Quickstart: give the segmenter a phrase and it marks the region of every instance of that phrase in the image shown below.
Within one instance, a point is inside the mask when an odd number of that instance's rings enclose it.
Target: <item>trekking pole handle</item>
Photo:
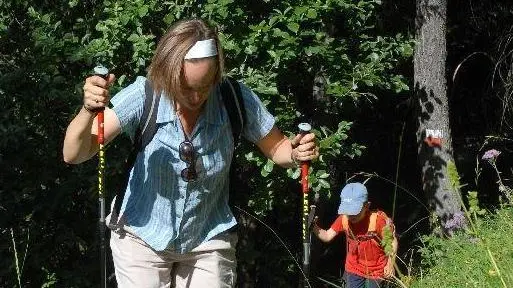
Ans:
[[[309,165],[309,161],[302,161],[300,166],[301,168],[301,175],[302,189],[303,193],[308,193],[309,188],[308,187],[308,181],[307,176],[308,178]],[[308,123],[303,123],[305,122],[298,124],[299,132],[300,134],[304,135],[309,134],[312,128],[310,124]]]
[[[98,144],[103,144],[104,142],[104,107],[102,107],[99,111],[97,115],[98,119]],[[103,78],[107,81],[109,74],[109,70],[105,67],[103,65],[99,65],[95,67],[94,68],[94,74]]]
[[[302,134],[308,134],[312,129],[311,125],[309,123],[303,122],[298,125],[299,132]]]

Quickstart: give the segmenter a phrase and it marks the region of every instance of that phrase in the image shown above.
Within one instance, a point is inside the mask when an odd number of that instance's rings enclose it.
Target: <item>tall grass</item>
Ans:
[[[23,287],[22,286],[22,278],[23,270],[28,250],[30,237],[30,233],[27,233],[27,238],[25,250],[23,257],[20,262],[19,256],[19,253],[16,246],[16,242],[14,234],[14,230],[11,228],[10,230],[12,246],[13,250],[14,262],[14,268],[15,268],[18,285],[19,288]]]
[[[422,263],[425,269],[421,268],[409,287],[421,287],[425,288],[436,287],[477,287],[481,288],[488,287],[510,287],[513,283],[513,243],[511,239],[513,232],[513,207],[504,207],[493,214],[488,214],[481,218],[474,219],[477,229],[477,234],[469,230],[458,233],[447,239],[434,236],[423,236],[424,247],[420,248],[422,255]]]

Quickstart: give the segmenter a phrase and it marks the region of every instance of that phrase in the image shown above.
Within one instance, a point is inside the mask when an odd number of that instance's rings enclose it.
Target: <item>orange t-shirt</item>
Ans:
[[[387,225],[391,227],[392,233],[395,233],[393,224],[390,218],[382,211],[377,211],[376,224],[376,230],[374,235],[368,233],[370,217],[372,212],[368,212],[362,220],[356,223],[352,223],[348,221],[349,227],[349,231],[344,231],[342,214],[335,220],[331,227],[337,233],[346,232],[347,249],[345,267],[346,271],[366,278],[377,279],[383,278],[383,271],[388,259],[380,243],[383,236],[383,228]]]

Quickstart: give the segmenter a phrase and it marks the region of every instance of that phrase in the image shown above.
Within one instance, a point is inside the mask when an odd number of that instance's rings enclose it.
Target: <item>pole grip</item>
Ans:
[[[98,125],[98,144],[104,144],[104,108],[101,108],[97,115]],[[107,80],[109,75],[109,70],[105,67],[103,65],[99,65],[95,67],[94,68],[94,74],[103,78]]]
[[[301,174],[302,192],[306,194],[309,190],[308,183],[309,161],[302,161],[300,166],[301,168]],[[304,135],[308,134],[311,130],[311,125],[308,123],[300,123],[298,126],[300,134]]]

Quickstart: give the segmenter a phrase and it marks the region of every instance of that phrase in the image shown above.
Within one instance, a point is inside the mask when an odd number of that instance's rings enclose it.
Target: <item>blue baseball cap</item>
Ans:
[[[341,190],[340,199],[340,205],[338,209],[338,214],[343,214],[351,216],[359,214],[361,211],[363,206],[367,201],[368,197],[368,193],[366,187],[361,183],[354,182],[356,183],[350,183],[344,186],[345,187]]]

